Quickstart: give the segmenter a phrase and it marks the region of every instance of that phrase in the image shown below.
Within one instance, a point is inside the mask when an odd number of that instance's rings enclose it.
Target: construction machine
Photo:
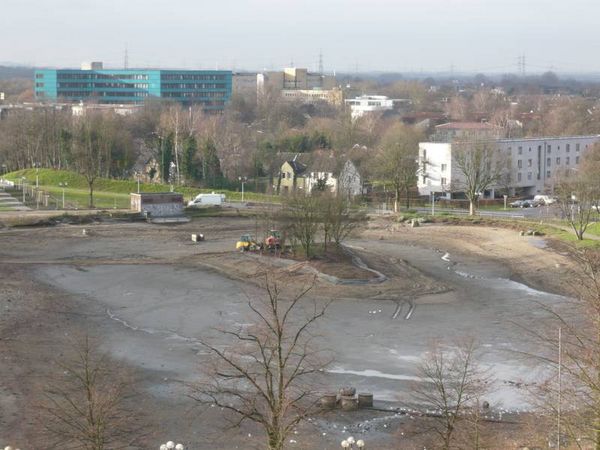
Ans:
[[[255,251],[260,249],[260,245],[256,241],[250,234],[244,234],[239,239],[236,244],[236,250],[242,251]]]
[[[272,250],[280,249],[282,240],[281,237],[281,232],[277,230],[269,230],[265,239],[265,245],[267,249]]]

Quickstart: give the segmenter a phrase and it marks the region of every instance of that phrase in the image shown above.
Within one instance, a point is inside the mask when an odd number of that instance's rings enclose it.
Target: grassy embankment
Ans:
[[[62,207],[62,189],[58,183],[66,183],[65,194],[66,208],[88,208],[89,198],[89,192],[87,183],[84,177],[74,172],[48,169],[39,169],[38,177],[40,189],[49,192],[51,196],[58,200],[58,206]],[[137,182],[133,180],[118,180],[99,178],[94,182],[94,203],[97,208],[102,209],[119,208],[128,209],[130,205],[130,192],[137,192]],[[233,201],[241,201],[241,192],[222,190],[203,189],[186,186],[174,186],[174,191],[183,194],[186,201],[201,193],[217,192],[225,194],[227,199]],[[36,175],[35,168],[8,173],[4,178],[19,183],[24,176],[29,186],[35,185]],[[258,193],[244,192],[244,201],[273,202],[277,201],[277,197]],[[140,192],[167,192],[171,191],[171,186],[164,184],[150,184],[140,183]]]

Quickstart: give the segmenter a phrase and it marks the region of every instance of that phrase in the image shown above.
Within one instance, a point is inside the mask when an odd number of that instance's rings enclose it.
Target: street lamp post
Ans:
[[[61,182],[60,181],[59,185],[62,189],[62,208],[64,211],[65,207],[65,189],[68,185],[67,181],[63,183]]]
[[[158,448],[161,450],[173,450],[171,449],[178,450],[185,450],[185,447],[180,443],[175,444],[173,441],[169,441],[165,444],[163,444]]]
[[[242,176],[238,177],[238,179],[241,183],[241,201],[244,202],[244,186],[247,181],[247,177],[241,177]]]
[[[23,176],[22,179],[22,201],[23,205],[25,205],[26,197],[26,177]]]

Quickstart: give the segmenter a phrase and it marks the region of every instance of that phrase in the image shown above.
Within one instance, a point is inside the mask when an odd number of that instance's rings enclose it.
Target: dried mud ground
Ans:
[[[164,227],[142,223],[108,223],[0,230],[0,445],[18,445],[22,449],[45,449],[37,414],[39,401],[48,382],[60,373],[56,363],[67,352],[65,342],[85,333],[94,337],[102,350],[135,373],[142,395],[135,403],[154,431],[141,448],[154,448],[168,439],[178,439],[193,449],[263,448],[259,430],[247,423],[241,428],[223,432],[223,412],[215,408],[201,408],[188,398],[187,384],[197,380],[204,357],[196,340],[215,325],[228,326],[244,324],[247,296],[257,295],[256,275],[268,266],[278,267],[288,289],[298,289],[313,273],[301,265],[232,252],[239,235],[255,230],[255,220],[231,217],[197,219],[186,225]],[[468,335],[477,337],[487,349],[485,363],[494,371],[500,386],[489,399],[494,410],[514,419],[529,407],[525,394],[514,387],[531,381],[532,367],[511,355],[511,351],[536,351],[510,324],[521,320],[523,326],[535,326],[541,315],[535,304],[558,305],[571,290],[569,284],[571,263],[567,256],[547,247],[543,238],[520,237],[514,230],[434,225],[411,229],[378,218],[347,244],[368,266],[386,275],[385,282],[343,286],[319,277],[309,295],[318,301],[333,301],[318,331],[335,360],[321,380],[320,390],[332,391],[348,384],[375,395],[376,410],[351,413],[331,413],[311,418],[291,439],[288,448],[335,449],[348,433],[362,436],[372,448],[421,448],[426,435],[411,433],[428,420],[389,412],[391,408],[410,408],[412,386],[419,381],[415,367],[434,337],[449,340]],[[512,420],[494,426],[498,434],[496,448],[513,448],[518,442]],[[189,240],[192,232],[204,233],[206,241],[196,245]]]

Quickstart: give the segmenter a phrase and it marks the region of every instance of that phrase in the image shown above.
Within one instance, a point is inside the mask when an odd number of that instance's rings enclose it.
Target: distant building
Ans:
[[[372,112],[394,110],[394,100],[387,97],[388,96],[372,95],[363,95],[355,98],[345,100],[345,104],[350,108],[352,118],[355,119]]]
[[[310,90],[300,89],[286,89],[281,91],[281,97],[287,100],[298,101],[305,103],[312,103],[325,102],[335,106],[341,106],[343,103],[343,93],[341,89],[336,88],[328,90],[319,89],[314,89]]]
[[[267,71],[256,74],[256,91],[258,96],[264,95],[268,92],[279,93],[284,99],[300,101],[306,103],[313,103],[321,101],[336,105],[343,105],[343,95],[342,90],[336,87],[336,80],[335,76],[321,74],[308,72],[306,68],[297,68],[293,67],[283,69],[283,71]],[[238,84],[240,90],[249,83],[244,80],[244,75],[241,75]]]
[[[258,85],[258,80],[257,82],[258,74],[256,73],[247,73],[233,73],[232,78],[232,90],[234,94],[238,94],[256,97],[257,93]]]
[[[265,71],[257,75],[257,84],[259,91],[269,89],[274,89],[279,91],[284,90],[303,90],[322,89],[326,90],[336,88],[336,79],[334,76],[311,73],[305,68],[299,68],[294,67],[290,68],[284,68],[283,71]]]
[[[34,87],[36,99],[41,101],[88,102],[107,104],[140,104],[150,98],[158,98],[174,100],[186,104],[201,104],[206,111],[221,111],[230,98],[232,90],[232,75],[230,71],[199,70],[110,69],[103,69],[100,63],[89,63],[83,65],[81,70],[71,69],[44,69],[35,71]]]
[[[126,116],[133,114],[139,111],[144,106],[137,104],[118,105],[116,104],[87,104],[82,102],[82,103],[76,105],[72,105],[71,108],[72,115],[78,117],[85,116],[89,112],[109,112],[117,114],[117,115]]]
[[[467,140],[472,139],[476,139],[480,140],[487,139],[496,139],[502,137],[503,129],[495,125],[483,122],[450,122],[435,126],[435,132],[432,138],[433,141],[438,142],[450,142],[457,139]]]
[[[306,183],[305,178],[306,166],[302,164],[294,156],[294,159],[283,163],[280,171],[277,189],[278,193],[288,194],[300,190],[304,190]]]
[[[461,140],[479,141],[479,145],[488,145],[495,153],[499,160],[506,160],[507,164],[506,173],[502,176],[502,180],[482,195],[494,198],[499,189],[510,195],[533,195],[552,192],[559,176],[570,170],[576,171],[585,152],[596,143],[600,141],[600,135],[559,137],[520,138],[516,139],[485,139],[486,133],[475,139],[476,134],[467,133],[460,136]],[[420,170],[417,185],[420,195],[428,195],[432,192],[450,198],[454,195],[460,195],[456,186],[461,183],[463,176],[453,161],[453,149],[456,139],[449,139],[444,142],[423,142],[419,144],[419,164]]]
[[[278,192],[284,194],[295,192],[303,192],[307,194],[320,190],[327,190],[333,193],[339,193],[351,198],[363,193],[363,180],[354,162],[349,159],[336,159],[331,152],[321,153],[317,152],[312,155],[304,155],[309,161],[305,164],[300,162],[297,155],[292,161],[285,161],[281,168],[278,183]]]

